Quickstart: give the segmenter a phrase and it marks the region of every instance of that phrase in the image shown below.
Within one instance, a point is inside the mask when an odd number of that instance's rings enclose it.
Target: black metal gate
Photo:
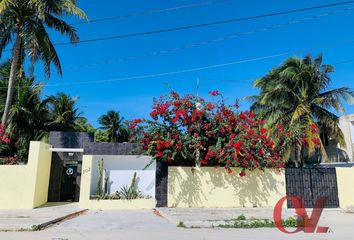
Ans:
[[[339,204],[337,184],[336,172],[335,168],[286,168],[286,190],[287,196],[301,196],[304,203],[304,208],[313,208],[315,202],[318,197],[325,197],[326,201],[325,208],[338,208]],[[292,201],[288,201],[288,208],[294,208]]]
[[[60,201],[75,201],[76,180],[77,166],[78,165],[66,165],[65,167],[64,165],[61,181],[61,186]]]

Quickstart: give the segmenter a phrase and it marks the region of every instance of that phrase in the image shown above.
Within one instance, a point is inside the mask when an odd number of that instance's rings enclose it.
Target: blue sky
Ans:
[[[196,93],[196,78],[200,78],[199,95],[206,97],[209,90],[218,89],[229,101],[258,93],[252,86],[252,81],[261,76],[290,56],[301,56],[308,53],[315,55],[319,53],[323,54],[324,62],[335,65],[335,72],[332,76],[333,87],[342,86],[352,87],[354,74],[354,31],[353,27],[354,9],[313,20],[307,20],[303,22],[213,43],[163,54],[132,59],[136,55],[142,55],[243,33],[249,32],[271,26],[335,11],[354,6],[350,5],[341,6],[280,16],[187,30],[130,38],[79,44],[75,46],[57,46],[63,69],[63,75],[61,79],[54,71],[50,79],[45,78],[40,65],[36,65],[36,76],[39,81],[54,85],[44,87],[44,96],[62,91],[74,96],[81,96],[77,103],[83,113],[95,127],[98,117],[109,110],[118,110],[127,119],[139,117],[147,117],[150,111],[153,98],[170,91],[166,84],[179,93]],[[227,0],[221,3],[199,7],[103,22],[84,24],[76,26],[81,39],[86,39],[154,30],[223,20],[338,2],[339,0],[324,1],[314,0],[310,1],[300,0],[273,0],[269,1],[253,0],[245,1]],[[95,0],[85,1],[80,0],[78,5],[87,12],[91,19],[114,16],[165,8],[206,1],[202,0],[194,1],[190,0],[150,1],[137,0],[123,1],[110,0],[102,1]],[[195,71],[148,78],[116,81],[112,79],[164,73],[265,57],[285,53],[281,56]],[[53,32],[52,36],[53,42],[63,42],[68,41]],[[97,83],[70,85],[66,83],[92,81]],[[249,103],[241,102],[241,109],[248,109]],[[347,106],[347,113],[354,113],[354,106]],[[102,80],[113,80],[109,82],[96,82]]]

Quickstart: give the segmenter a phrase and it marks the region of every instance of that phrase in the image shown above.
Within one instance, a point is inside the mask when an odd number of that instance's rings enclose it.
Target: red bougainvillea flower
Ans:
[[[277,128],[279,131],[283,131],[284,130],[284,126],[282,124],[278,124],[277,127]]]
[[[174,98],[179,98],[179,94],[178,93],[173,91],[172,93],[171,91],[171,96]]]
[[[228,174],[232,174],[233,172],[233,171],[230,167],[228,170]]]
[[[284,166],[284,162],[282,158],[287,147],[283,144],[287,135],[283,133],[278,135],[277,141],[273,140],[272,136],[268,136],[268,131],[264,126],[265,122],[258,118],[252,112],[239,112],[236,105],[226,105],[224,101],[218,101],[208,102],[200,99],[199,97],[191,95],[179,96],[177,93],[173,92],[155,100],[151,114],[152,120],[132,121],[133,127],[139,124],[144,131],[142,142],[146,153],[156,159],[175,165],[197,165],[215,167],[221,167],[230,173],[235,167],[243,169],[240,174],[241,178],[246,175],[246,170],[262,169],[267,168],[280,168]],[[218,96],[222,99],[221,94],[216,90],[209,93],[213,96]]]
[[[254,118],[255,116],[253,112],[247,112],[247,114],[250,118]]]
[[[312,133],[318,133],[318,128],[317,124],[310,124],[310,126],[309,126],[311,129]]]
[[[316,137],[315,136],[312,140],[315,145],[320,146],[321,144],[321,140],[318,138]]]
[[[10,143],[10,139],[5,136],[1,136],[1,141],[5,143],[6,144]]]
[[[211,103],[207,103],[205,108],[208,110],[211,110],[215,108],[215,106]]]
[[[219,91],[217,90],[212,90],[214,91],[210,91],[209,93],[211,96],[215,96],[219,95]]]
[[[142,120],[138,118],[139,119],[134,119],[133,123],[137,124],[142,122]]]
[[[155,119],[157,117],[158,113],[158,112],[155,108],[150,114],[151,117]]]
[[[158,104],[156,107],[157,112],[161,115],[165,114],[170,105],[168,104],[170,103],[165,103],[163,104]]]
[[[0,140],[6,144],[10,143],[10,139],[5,135],[4,127],[3,124],[0,123]]]
[[[239,118],[241,119],[245,119],[243,120],[247,119],[247,117],[244,113],[240,113]]]
[[[268,130],[265,128],[261,128],[260,132],[262,135],[267,134]]]

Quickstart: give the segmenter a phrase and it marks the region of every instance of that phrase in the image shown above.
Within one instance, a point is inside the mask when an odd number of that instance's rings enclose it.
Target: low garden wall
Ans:
[[[1,178],[0,185],[0,209],[31,209],[42,205],[47,202],[49,180],[51,161],[51,156],[50,145],[40,142],[31,142],[29,152],[28,161],[28,165],[0,165],[0,174]]]
[[[340,208],[353,208],[354,206],[354,167],[336,167],[337,182],[338,192],[338,196],[339,200]]]
[[[154,208],[156,204],[155,195],[155,178],[156,164],[154,163],[145,169],[144,169],[151,160],[152,157],[136,155],[83,155],[82,169],[81,184],[79,206],[81,208],[100,210],[111,209],[150,209]],[[128,187],[132,181],[132,177],[136,172],[136,185],[142,193],[151,196],[151,198],[141,198],[129,200],[117,199],[102,199],[98,200],[93,197],[96,193],[99,173],[98,166],[98,161],[103,160],[104,175],[102,179],[104,179],[106,172],[109,177],[107,184],[107,193],[112,195],[116,191],[125,186]]]
[[[168,207],[222,208],[253,207],[268,207],[273,208],[280,198],[284,197],[286,193],[285,176],[284,171],[279,172],[275,170],[266,169],[265,171],[256,170],[251,172],[247,171],[245,177],[240,177],[238,173],[242,170],[234,167],[232,175],[222,168],[204,167],[199,168],[185,167],[168,167]],[[282,206],[286,207],[286,203]]]

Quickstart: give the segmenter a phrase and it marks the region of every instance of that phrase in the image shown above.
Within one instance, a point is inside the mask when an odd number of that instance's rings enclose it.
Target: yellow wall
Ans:
[[[243,177],[238,176],[240,169],[234,168],[232,174],[228,174],[227,171],[221,168],[215,169],[211,167],[194,168],[188,167],[169,167],[168,174],[168,207],[217,207],[221,208],[234,207],[274,207],[278,200],[286,195],[285,177],[284,170],[280,173],[275,170],[268,169],[263,172],[258,170],[251,172],[246,172],[247,176]],[[286,208],[286,203],[282,206]]]
[[[354,167],[347,168],[341,167],[343,168],[337,167],[336,170],[337,179],[338,193],[340,208],[343,208],[354,207]]]
[[[79,206],[80,208],[96,210],[129,209],[153,209],[155,206],[155,199],[145,199],[123,200],[91,200],[90,197],[91,181],[93,165],[93,155],[84,155],[83,158],[82,165],[81,182],[80,193]]]
[[[51,160],[51,156],[50,145],[40,142],[31,142],[30,147],[27,165],[0,165],[0,175],[1,179],[0,184],[0,209],[29,209],[37,207],[46,203],[47,201],[48,190]]]
[[[26,182],[26,177],[25,179],[26,173],[28,168],[27,165],[18,165],[12,166],[0,165],[0,209],[9,209],[17,207],[20,208],[24,208],[25,197],[24,194],[24,189]]]

